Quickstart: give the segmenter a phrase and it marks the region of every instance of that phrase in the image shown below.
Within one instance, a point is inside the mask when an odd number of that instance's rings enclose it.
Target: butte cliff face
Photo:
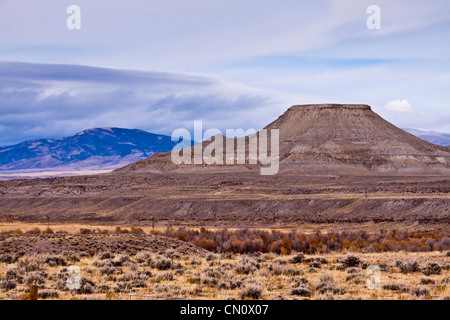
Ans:
[[[450,172],[450,151],[448,147],[438,146],[420,139],[413,135],[396,127],[372,111],[369,105],[333,104],[321,104],[317,105],[296,105],[291,107],[275,121],[264,128],[267,129],[278,129],[280,138],[280,170],[288,170],[296,168],[313,168],[319,170],[332,170],[341,168],[377,171],[424,173],[429,172]],[[120,172],[133,171],[176,170],[190,170],[193,166],[174,166],[171,162],[170,153],[156,155],[124,168]],[[222,139],[225,146],[227,138],[217,135],[214,139]],[[226,166],[216,166],[216,170],[224,170]],[[203,150],[209,142],[203,142]],[[209,170],[214,170],[214,166],[209,165]],[[252,167],[246,166],[247,170]]]
[[[322,104],[324,105],[297,105],[290,108],[275,121],[265,128],[270,129],[280,129],[280,148],[281,162],[286,166],[294,164],[306,164],[310,165],[322,162],[333,164],[345,164],[359,166],[369,169],[382,170],[412,170],[416,171],[439,170],[450,170],[450,153],[448,148],[432,144],[416,137],[398,128],[373,112],[369,105]]]

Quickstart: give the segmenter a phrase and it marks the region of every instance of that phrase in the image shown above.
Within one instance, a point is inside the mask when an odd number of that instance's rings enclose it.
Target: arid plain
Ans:
[[[36,283],[43,298],[79,298],[112,299],[136,298],[293,299],[448,299],[450,196],[450,149],[423,141],[397,128],[374,113],[366,105],[309,105],[293,107],[266,128],[280,130],[280,170],[276,175],[262,176],[258,165],[211,166],[206,164],[175,166],[170,160],[170,154],[159,154],[108,174],[89,176],[0,181],[0,282],[1,298],[27,298],[28,285]],[[78,266],[83,274],[83,290],[70,291],[63,285],[68,278],[67,267],[71,264]],[[380,288],[368,289],[368,268],[373,264],[381,269]]]

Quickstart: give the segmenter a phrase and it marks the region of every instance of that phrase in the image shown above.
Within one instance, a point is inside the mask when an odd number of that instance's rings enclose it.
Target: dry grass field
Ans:
[[[410,252],[405,251],[387,252],[352,252],[348,250],[317,254],[305,254],[292,251],[287,254],[280,254],[273,252],[254,252],[250,254],[239,254],[228,252],[214,253],[171,237],[143,232],[98,232],[86,235],[83,228],[71,233],[56,228],[52,234],[43,229],[40,233],[29,232],[25,234],[3,232],[0,236],[0,299],[30,299],[30,284],[38,286],[38,299],[108,299],[112,300],[135,299],[344,299],[382,300],[450,299],[450,256],[446,251]],[[380,279],[374,282],[367,282],[370,276]],[[76,283],[76,287],[71,290],[67,283]],[[378,275],[373,273],[374,268],[380,271]],[[378,287],[368,287],[378,283]]]

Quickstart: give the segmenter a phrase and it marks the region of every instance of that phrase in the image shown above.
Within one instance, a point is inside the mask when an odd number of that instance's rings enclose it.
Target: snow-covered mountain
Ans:
[[[407,129],[402,129],[422,139],[435,144],[445,146],[450,146],[450,134],[446,133],[442,133],[433,131],[423,131],[415,129],[405,128]]]
[[[170,152],[177,143],[172,141],[170,136],[160,135],[134,129],[110,128],[95,128],[86,130],[72,136],[59,139],[42,139],[31,141],[27,141],[11,146],[0,147],[0,172],[23,171],[30,172],[50,169],[52,171],[61,169],[66,170],[112,170],[148,157],[157,152]],[[193,142],[186,142],[187,147]]]

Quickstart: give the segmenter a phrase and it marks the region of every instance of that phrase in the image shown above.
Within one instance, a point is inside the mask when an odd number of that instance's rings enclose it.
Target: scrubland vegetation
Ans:
[[[278,254],[289,254],[294,251],[311,254],[337,252],[377,252],[402,251],[418,252],[441,251],[450,249],[450,237],[442,232],[436,233],[407,233],[394,230],[389,231],[385,230],[373,233],[362,231],[336,233],[332,232],[324,233],[318,232],[310,234],[295,230],[290,232],[272,231],[264,231],[256,229],[243,229],[232,231],[225,229],[217,231],[209,231],[203,228],[199,231],[183,228],[174,229],[169,227],[166,231],[153,233],[175,238],[180,240],[189,242],[210,251],[226,253],[226,252],[237,253],[272,252]]]
[[[171,228],[149,234],[138,228],[118,228],[108,231],[83,228],[76,235],[47,229],[43,231],[36,229],[32,232],[24,233],[19,230],[11,230],[0,235],[0,299],[30,299],[34,293],[30,291],[30,285],[38,288],[37,299],[295,299],[450,299],[450,267],[449,238],[445,233],[409,234],[394,231],[382,231],[370,234],[363,232],[341,233],[320,233],[306,234],[299,231],[285,232],[274,232],[250,229],[209,231],[205,229],[196,230]],[[379,273],[379,282],[373,289],[368,282],[375,265]],[[75,277],[79,285],[74,289],[68,285]],[[72,272],[75,267],[80,273]]]

